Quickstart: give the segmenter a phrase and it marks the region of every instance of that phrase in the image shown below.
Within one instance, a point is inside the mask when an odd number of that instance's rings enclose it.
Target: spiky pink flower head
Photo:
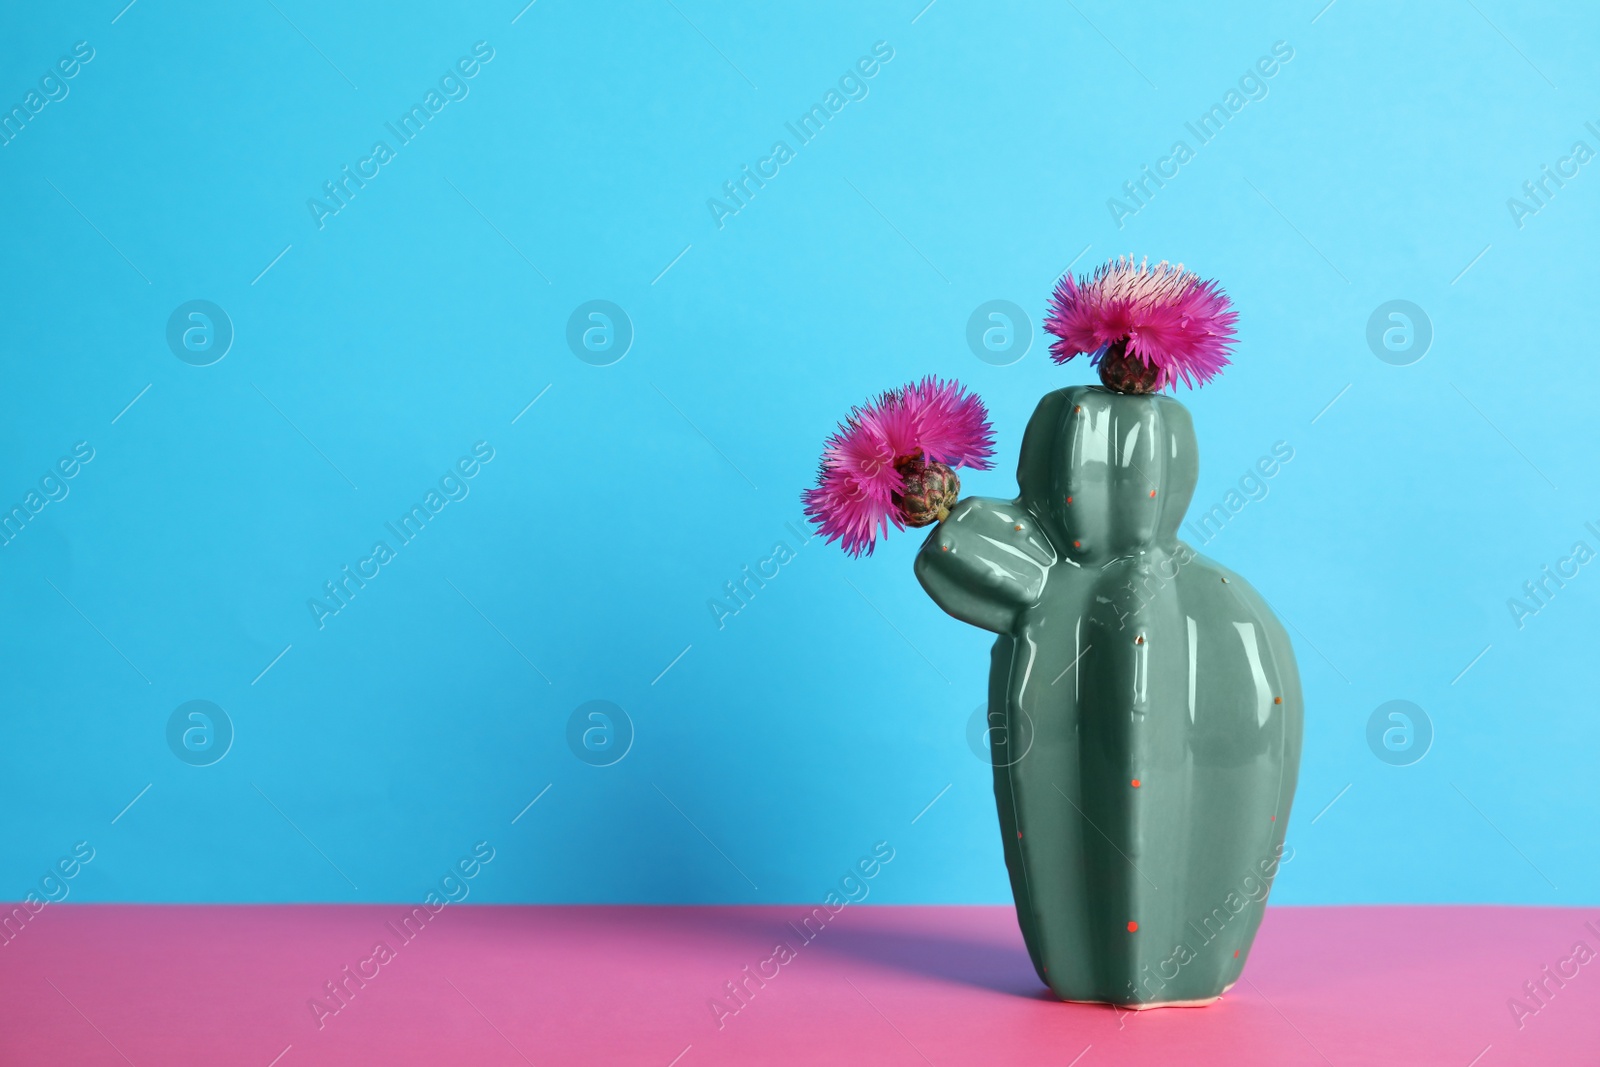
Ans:
[[[1227,364],[1238,317],[1218,284],[1164,261],[1153,268],[1128,256],[1109,261],[1081,280],[1067,274],[1055,289],[1044,327],[1060,339],[1050,345],[1053,359],[1061,364],[1080,354],[1089,354],[1108,386],[1128,392],[1146,392],[1174,387],[1180,378],[1191,388],[1206,383]]]
[[[854,408],[825,445],[816,486],[803,492],[805,513],[829,542],[839,540],[850,555],[871,554],[878,537],[886,535],[890,522],[898,529],[942,520],[960,489],[952,467],[990,468],[994,439],[983,402],[955,381],[945,382],[931,376],[884,393],[876,400]]]

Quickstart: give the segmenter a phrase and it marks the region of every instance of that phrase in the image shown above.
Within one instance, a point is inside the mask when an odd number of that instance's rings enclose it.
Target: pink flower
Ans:
[[[1158,371],[1157,389],[1174,387],[1179,378],[1192,388],[1207,382],[1228,364],[1237,316],[1218,284],[1163,261],[1152,269],[1146,260],[1136,265],[1130,255],[1108,262],[1080,281],[1064,276],[1054,293],[1044,327],[1060,339],[1051,345],[1052,358],[1060,364],[1080,354],[1090,354],[1091,362],[1098,365],[1108,345],[1126,338],[1127,351]]]
[[[916,444],[927,461],[940,462],[952,467],[968,466],[978,469],[989,469],[993,452],[993,436],[985,406],[977,396],[966,394],[958,382],[943,383],[929,375],[921,381],[903,387],[901,395],[917,426]]]
[[[803,492],[805,513],[829,542],[839,540],[850,555],[871,554],[877,538],[886,535],[891,522],[899,530],[907,525],[897,496],[905,486],[903,468],[913,460],[988,470],[993,452],[993,436],[984,404],[976,395],[967,394],[959,382],[943,382],[929,375],[853,410],[826,443],[816,486]]]

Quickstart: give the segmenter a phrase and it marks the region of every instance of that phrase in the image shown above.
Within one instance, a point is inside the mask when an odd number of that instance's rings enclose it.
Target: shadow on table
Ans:
[[[717,934],[785,941],[803,957],[810,954],[849,959],[940,980],[1033,999],[1054,999],[1038,980],[1020,937],[1007,938],[997,933],[993,940],[980,934],[948,932],[899,924],[894,929],[864,921],[872,909],[843,911],[807,941],[794,926],[773,915],[740,910],[706,911],[690,920],[715,928]]]
[[[551,909],[484,906],[481,911],[494,914],[478,934],[492,944],[524,940],[528,951],[537,953],[551,944],[549,913],[567,913],[562,932],[568,939],[583,940],[604,929],[606,937],[640,938],[675,950],[732,950],[732,959],[758,960],[767,957],[778,942],[786,944],[802,959],[814,957],[882,967],[943,982],[1053,1003],[1055,999],[1037,978],[1008,908],[1001,923],[965,916],[951,920],[962,908],[894,908],[850,907],[822,921],[805,922],[807,916],[828,915],[823,907],[748,906],[583,906]]]
[[[906,931],[875,929],[853,929],[843,923],[827,931],[813,943],[824,954],[843,956],[953,983],[973,986],[1032,999],[1042,996],[1051,999],[1034,972],[1025,947],[930,931]]]

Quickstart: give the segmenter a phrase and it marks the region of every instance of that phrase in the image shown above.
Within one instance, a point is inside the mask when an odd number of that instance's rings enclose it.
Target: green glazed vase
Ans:
[[[1168,395],[1126,395],[1097,386],[1077,386],[1046,395],[1030,421],[1020,451],[1017,500],[968,497],[931,531],[915,562],[918,579],[940,608],[960,620],[996,633],[989,684],[989,731],[1000,829],[1021,931],[1040,979],[1061,999],[1144,1007],[1206,1004],[1219,998],[1241,975],[1279,863],[1299,765],[1304,705],[1289,637],[1269,607],[1245,581],[1175,538],[1197,482],[1197,446],[1188,410]]]

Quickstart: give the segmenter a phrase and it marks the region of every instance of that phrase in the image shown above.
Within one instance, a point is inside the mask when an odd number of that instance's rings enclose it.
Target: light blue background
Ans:
[[[967,316],[984,300],[1011,299],[1037,320],[1057,275],[1126,252],[1181,261],[1224,282],[1241,315],[1236,367],[1192,396],[1207,507],[1280,439],[1295,457],[1204,551],[1245,573],[1292,623],[1308,704],[1304,767],[1276,902],[1596,902],[1598,565],[1590,564],[1519,631],[1505,602],[1599,523],[1593,320],[1600,163],[1590,163],[1519,229],[1505,202],[1600,122],[1594,11],[1575,4],[1140,4],[819,3],[776,11],[711,0],[480,2],[353,13],[295,0],[228,4],[100,0],[0,14],[0,104],[9,109],[80,39],[96,56],[0,155],[4,388],[0,393],[0,498],[8,509],[78,440],[97,456],[0,555],[5,664],[0,896],[19,898],[78,839],[97,848],[71,899],[141,901],[414,900],[479,839],[497,847],[472,899],[514,902],[814,901],[878,839],[897,848],[874,902],[1009,902],[986,766],[966,746],[966,723],[984,693],[989,637],[941,615],[913,580],[914,533],[859,561],[791,533],[824,436],[852,402],[926,372],[958,377],[985,397],[998,428],[998,469],[965,477],[967,492],[1010,496],[1020,433],[1039,395],[1092,374],[1050,364],[1043,337],[1013,366],[982,363],[965,344]],[[497,451],[470,488],[320,632],[305,604],[480,439]],[[305,205],[481,39],[495,59],[322,230]],[[880,40],[895,57],[739,214],[717,229],[706,205]],[[1105,202],[1159,157],[1278,40],[1295,52],[1252,101],[1119,231]],[[169,313],[192,298],[225,307],[237,333],[226,359],[203,369],[177,360],[163,339]],[[225,707],[237,738],[215,766],[187,767],[166,746],[167,716],[193,698]],[[599,698],[627,709],[637,738],[614,767],[582,764],[564,739],[573,708]],[[567,349],[567,316],[591,298],[625,307],[637,336],[620,363],[596,368]],[[1425,759],[1387,766],[1366,745],[1367,716],[1391,698],[1417,702],[1437,733]],[[1418,364],[1381,363],[1364,339],[1370,313],[1397,297],[1424,307],[1436,336]],[[707,602],[782,539],[797,555],[720,631]]]

